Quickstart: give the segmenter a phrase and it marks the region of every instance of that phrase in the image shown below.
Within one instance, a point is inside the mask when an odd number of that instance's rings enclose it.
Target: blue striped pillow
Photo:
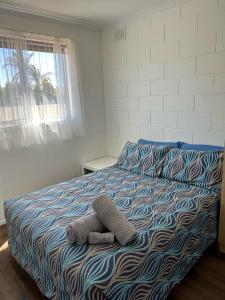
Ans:
[[[219,194],[221,190],[222,174],[222,168],[223,152],[219,151],[213,151],[205,152],[201,151],[173,149],[166,155],[162,172],[162,177],[167,178],[174,180],[191,184],[202,188],[211,190]]]
[[[162,146],[144,145],[136,143],[127,142],[122,151],[118,159],[117,164],[121,168],[137,173],[139,173],[153,177],[157,177],[161,171],[163,163],[164,158],[166,154],[171,148],[167,146]]]

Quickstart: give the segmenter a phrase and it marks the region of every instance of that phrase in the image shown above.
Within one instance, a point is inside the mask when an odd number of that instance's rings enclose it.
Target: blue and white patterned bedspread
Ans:
[[[9,241],[11,252],[17,261],[34,279],[42,292],[50,299],[64,300],[73,299],[111,299],[116,300],[165,299],[174,285],[181,281],[196,260],[217,237],[217,220],[219,201],[218,195],[207,190],[182,183],[175,182],[165,179],[153,178],[123,170],[114,166],[109,168],[46,188],[5,202],[5,212],[8,228]],[[81,216],[92,213],[92,202],[99,194],[107,194],[127,217],[139,232],[138,238],[125,247],[120,246],[117,242],[112,245],[92,245],[86,244],[82,246],[70,245],[66,239],[65,228],[68,223]]]

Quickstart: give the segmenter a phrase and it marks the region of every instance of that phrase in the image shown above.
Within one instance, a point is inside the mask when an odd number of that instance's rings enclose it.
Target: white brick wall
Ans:
[[[152,112],[151,115],[151,123],[152,127],[170,128],[177,128],[177,124],[178,114],[175,112]]]
[[[212,93],[213,91],[213,84],[214,76],[212,75],[202,75],[198,76],[186,77],[180,78],[180,90],[179,88],[180,94],[205,94]]]
[[[182,38],[195,35],[197,32],[197,16],[193,14],[187,16],[183,15],[182,18],[177,18],[174,22],[168,23],[166,24],[165,29],[165,38],[166,40],[172,38],[170,37]]]
[[[152,80],[151,83],[151,94],[154,95],[164,95],[177,94],[178,92],[178,80],[176,79],[165,79],[161,80]]]
[[[151,62],[153,63],[160,62],[164,62],[170,60],[175,60],[179,58],[179,41],[177,40],[171,40],[167,42],[162,42],[156,43],[151,46]]]
[[[213,74],[223,72],[225,72],[225,52],[220,52],[222,53],[215,53],[204,55],[197,57],[197,73],[200,74],[206,74],[208,73]]]
[[[138,125],[136,126],[143,125],[149,125],[150,123],[150,113],[148,112],[142,112],[133,111],[129,112],[129,124],[132,125]]]
[[[141,48],[129,48],[127,51],[127,66],[131,66],[136,65],[134,66],[143,65],[150,63],[150,49],[145,47]]]
[[[225,73],[220,73],[222,74],[216,74],[215,76],[214,91],[216,93],[225,93]]]
[[[139,68],[139,79],[142,80],[159,79],[163,78],[164,71],[164,67],[162,63],[155,63],[157,64],[141,65]]]
[[[124,143],[129,139],[134,141],[141,137],[160,141],[181,140],[188,142],[224,145],[225,136],[225,0],[190,0],[180,5],[151,14],[146,12],[142,17],[127,21],[122,21],[103,32],[103,45],[105,92],[107,111],[108,153],[116,156]],[[113,30],[120,28],[126,25],[126,40],[113,42]]]
[[[191,57],[186,59],[181,59],[173,61],[169,61],[165,63],[165,77],[175,77],[190,76],[195,74],[196,64],[196,59],[195,57]]]
[[[164,110],[166,111],[179,112],[192,112],[194,107],[194,96],[187,96],[177,95],[173,95],[171,96],[165,96],[164,99]]]
[[[207,132],[202,131],[194,132],[193,135],[193,142],[196,143],[208,144],[209,142],[214,145],[225,145],[220,142],[223,141],[224,141],[224,130],[222,131],[205,131]]]
[[[187,143],[192,143],[192,132],[188,130],[179,129],[175,129],[165,128],[164,131],[164,140],[167,141],[183,141]]]
[[[115,82],[111,82],[113,83],[107,87],[107,95],[111,97],[126,97],[127,95],[127,85],[126,83],[122,83],[118,81],[113,81]]]
[[[225,13],[224,7],[220,7],[220,8],[213,9],[209,12],[204,14],[205,13],[200,13],[198,17],[198,27],[200,32],[202,31],[206,31],[206,28],[208,28],[212,31],[221,31],[225,29],[224,23]],[[211,0],[211,2],[215,2],[215,5],[217,1]]]
[[[225,112],[225,94],[223,95],[214,95],[196,96],[195,110],[198,112]]]
[[[145,139],[151,139],[157,141],[162,141],[163,139],[163,129],[158,127],[154,128],[156,127],[148,126],[144,126],[146,127],[140,127],[140,136]]]
[[[124,98],[113,98],[112,101],[110,101],[109,105],[111,110],[120,111],[137,111],[138,109],[138,97],[128,97]]]
[[[207,15],[207,14],[212,12],[213,10],[218,8],[218,1],[216,0],[192,0],[194,1],[189,1],[181,6],[181,15],[183,16],[198,15],[196,16],[203,15]]]
[[[181,57],[186,57],[198,55],[207,53],[211,53],[215,50],[216,42],[216,33],[205,33],[207,34],[196,35],[191,37],[185,38],[180,40],[180,53]]]
[[[138,68],[136,67],[128,67],[126,68],[114,68],[108,72],[109,80],[111,82],[116,82],[114,81],[123,82],[130,81],[134,81],[138,80]]]
[[[146,81],[138,81],[134,82],[129,82],[128,85],[128,96],[145,96],[150,95],[150,82]]]
[[[213,113],[212,118],[212,129],[215,130],[223,131],[225,127],[225,113]]]
[[[147,112],[159,111],[159,112],[163,110],[163,97],[161,96],[151,96],[149,97],[139,97],[139,110],[142,111],[149,111]]]
[[[189,129],[206,130],[210,130],[211,128],[211,114],[209,113],[200,113],[194,112],[190,113],[186,112],[181,112],[179,113],[178,128]]]
[[[218,32],[217,35],[216,51],[220,52],[221,51],[225,51],[225,33],[223,30],[222,32]]]

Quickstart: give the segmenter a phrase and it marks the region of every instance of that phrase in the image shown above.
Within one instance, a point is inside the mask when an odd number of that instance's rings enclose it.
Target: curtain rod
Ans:
[[[4,30],[0,29],[0,35],[4,36],[5,37],[19,39],[30,40],[40,42],[40,41],[45,42],[57,43],[58,44],[59,42],[66,45],[66,43],[68,39],[56,37],[48,35],[44,35],[31,33],[27,33],[18,31]]]

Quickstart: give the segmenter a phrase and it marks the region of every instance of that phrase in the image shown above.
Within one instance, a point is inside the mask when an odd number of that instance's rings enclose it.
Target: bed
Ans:
[[[84,299],[95,300],[99,299],[126,300],[152,299],[151,300],[165,299],[173,287],[181,281],[196,261],[210,245],[214,243],[217,237],[219,206],[219,195],[215,192],[188,184],[161,178],[154,178],[122,169],[116,165],[84,176],[51,186],[43,189],[5,202],[5,212],[8,229],[9,243],[12,255],[16,260],[30,275],[35,281],[43,294],[50,299],[66,300],[71,299]],[[99,194],[106,194],[135,227],[139,233],[137,239],[124,247],[120,246],[117,242],[111,245],[91,245],[75,246],[68,243],[66,239],[65,229],[67,224],[76,218],[92,213],[92,202]]]

